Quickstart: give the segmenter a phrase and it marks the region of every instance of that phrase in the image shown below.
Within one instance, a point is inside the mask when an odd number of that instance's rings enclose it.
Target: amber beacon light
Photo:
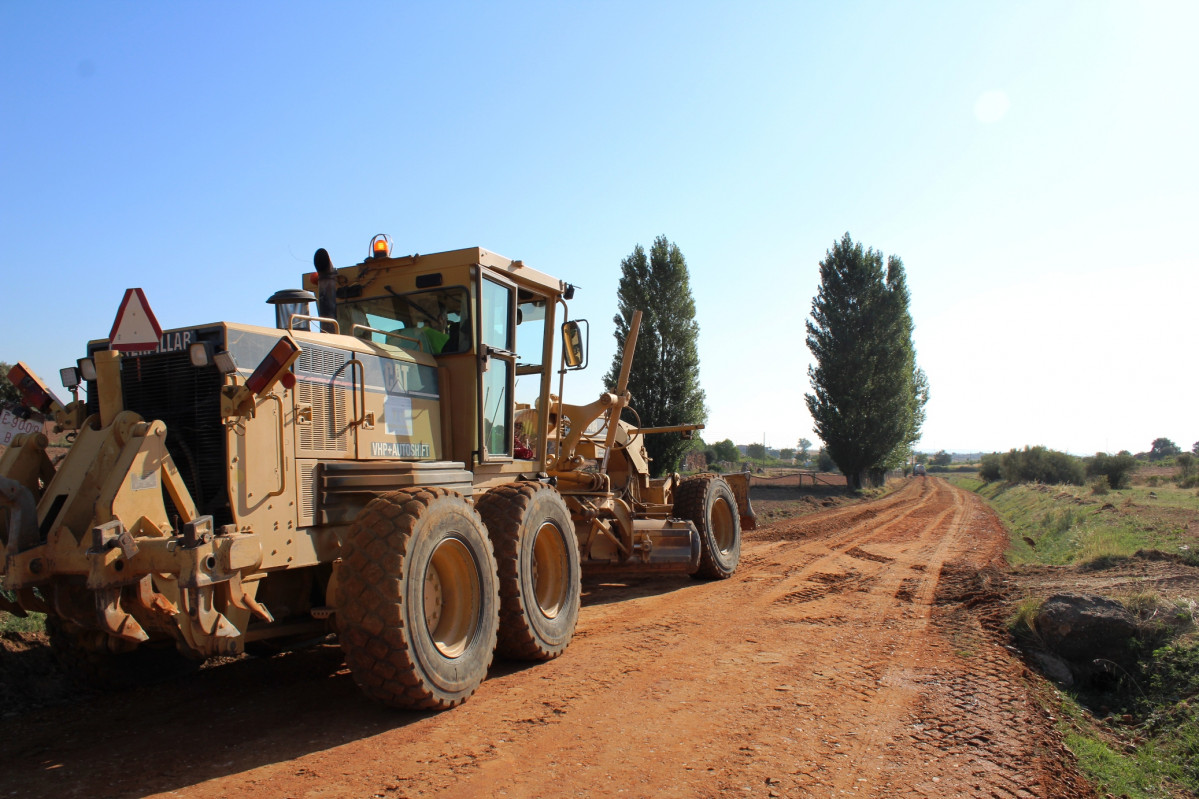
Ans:
[[[370,245],[371,257],[378,258],[390,257],[392,250],[392,244],[390,236],[386,234],[378,234],[372,238]]]

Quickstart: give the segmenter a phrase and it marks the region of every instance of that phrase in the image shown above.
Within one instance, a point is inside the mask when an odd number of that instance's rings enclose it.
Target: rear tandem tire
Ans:
[[[483,681],[493,658],[498,624],[498,585],[493,551],[478,515],[464,497],[443,488],[398,490],[373,499],[358,515],[342,547],[337,604],[339,639],[353,677],[368,696],[390,706],[411,709],[448,709],[465,701]]]
[[[692,576],[696,579],[726,579],[734,573],[739,562],[741,538],[740,519],[735,497],[731,488],[723,478],[713,475],[701,475],[685,479],[676,491],[673,514],[676,518],[688,519],[694,523],[701,540],[701,556],[699,568]]]
[[[570,513],[560,494],[551,486],[534,482],[520,482],[493,489],[480,498],[476,505],[495,547],[500,581],[501,615],[497,653],[511,659],[542,661],[558,657],[568,646],[577,624],[580,604],[581,581],[578,545]]]

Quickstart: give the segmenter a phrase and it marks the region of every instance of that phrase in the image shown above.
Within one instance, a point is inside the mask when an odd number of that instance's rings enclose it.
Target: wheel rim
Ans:
[[[732,508],[725,499],[719,498],[713,503],[711,531],[718,550],[723,554],[730,552],[735,543],[735,525]]]
[[[541,613],[547,618],[556,618],[563,608],[567,600],[569,579],[569,567],[567,559],[567,550],[562,531],[552,522],[547,521],[541,525],[536,534],[533,545],[532,577],[534,598]]]
[[[437,545],[426,568],[424,579],[423,601],[426,629],[437,650],[447,658],[458,657],[468,648],[478,626],[482,587],[478,568],[468,548],[459,538],[448,538]]]

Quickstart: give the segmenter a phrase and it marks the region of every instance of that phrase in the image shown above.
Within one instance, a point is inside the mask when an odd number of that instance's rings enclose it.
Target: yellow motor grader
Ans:
[[[730,576],[738,565],[741,531],[754,525],[746,475],[651,478],[643,436],[699,426],[639,427],[621,419],[639,314],[627,342],[618,388],[583,406],[562,401],[564,375],[587,364],[586,321],[567,319],[575,287],[482,248],[393,257],[389,237],[376,236],[363,263],[336,269],[322,248],[300,288],[276,292],[274,328],[222,322],[159,330],[135,347],[118,334],[88,343],[86,355],[61,373],[75,399],[64,406],[24,363],[11,376],[29,407],[52,418],[74,441],[55,469],[43,434],[18,435],[0,460],[0,602],[10,613],[43,612],[56,645],[89,663],[121,662],[147,650],[177,651],[194,659],[278,650],[336,635],[354,677],[368,695],[393,707],[452,708],[477,690],[494,656],[546,660],[563,653],[576,629],[582,574],[675,572],[713,580]]]

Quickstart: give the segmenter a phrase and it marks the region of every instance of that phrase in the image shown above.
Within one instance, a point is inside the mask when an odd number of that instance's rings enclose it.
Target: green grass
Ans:
[[[1172,716],[1167,724],[1153,718],[1134,727],[1116,726],[1101,730],[1073,697],[1063,694],[1057,702],[1058,726],[1066,745],[1077,757],[1080,768],[1101,794],[1148,799],[1179,796],[1181,787],[1192,795],[1199,795],[1199,719],[1190,705],[1180,705],[1162,711]]]
[[[18,617],[0,610],[0,633],[15,632],[45,632],[45,614],[31,612],[24,618]]]
[[[1132,797],[1132,799],[1167,799],[1175,795],[1169,787],[1178,771],[1177,767],[1162,759],[1162,755],[1151,742],[1135,748],[1131,754],[1115,750],[1101,739],[1073,732],[1064,736],[1066,746],[1075,754],[1081,768],[1101,794]]]
[[[1117,723],[1101,724],[1083,708],[1075,696],[1056,692],[1046,703],[1057,720],[1057,727],[1066,745],[1078,760],[1079,767],[1102,795],[1127,796],[1133,799],[1163,799],[1184,794],[1199,795],[1199,719],[1188,703],[1171,704],[1134,726]],[[1171,718],[1163,724],[1162,713]]]
[[[969,491],[976,492],[986,484],[977,476],[977,471],[969,474],[957,474],[944,478],[955,485]]]
[[[1005,521],[1010,537],[1008,560],[1015,565],[1030,563],[1060,565],[1097,562],[1130,556],[1141,549],[1155,549],[1196,559],[1199,565],[1199,534],[1173,518],[1199,513],[1199,498],[1194,490],[1163,486],[1156,489],[1138,486],[1095,496],[1088,487],[1016,485],[997,483],[983,484],[975,475],[949,478],[956,486],[973,491],[988,500]]]
[[[0,633],[13,632],[43,632],[45,628],[45,614],[30,612],[24,618],[16,616],[5,611],[0,611]],[[3,591],[4,597],[10,601],[15,601],[15,597],[11,592]]]

